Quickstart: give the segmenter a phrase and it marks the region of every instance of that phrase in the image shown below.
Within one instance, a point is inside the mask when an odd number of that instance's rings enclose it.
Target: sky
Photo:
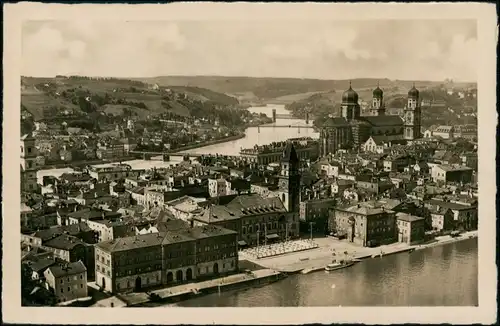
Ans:
[[[336,79],[371,78],[383,78],[407,80],[442,80],[449,78],[458,81],[473,82],[477,80],[478,57],[476,20],[382,20],[360,21],[158,21],[74,21],[28,21],[23,24],[22,35],[22,76],[48,77],[56,75],[74,75],[120,77],[147,77],[173,75],[202,75]]]

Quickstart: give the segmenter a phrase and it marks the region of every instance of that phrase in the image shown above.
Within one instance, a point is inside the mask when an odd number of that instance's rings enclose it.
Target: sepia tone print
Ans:
[[[23,305],[97,306],[355,306],[370,305],[409,306],[478,305],[477,238],[478,215],[477,96],[475,48],[476,21],[385,21],[309,22],[298,28],[287,22],[265,22],[256,26],[243,22],[105,22],[33,21],[23,24],[23,75],[21,79],[21,260]],[[233,40],[244,37],[245,43],[236,45]],[[241,57],[253,53],[250,62]],[[132,41],[136,47],[125,50]]]

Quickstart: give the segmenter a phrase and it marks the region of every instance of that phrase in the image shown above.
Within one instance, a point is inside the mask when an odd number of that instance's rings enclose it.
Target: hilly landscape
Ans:
[[[326,80],[308,79],[201,76],[166,76],[130,79],[55,76],[55,78],[41,78],[21,77],[21,100],[22,110],[32,115],[34,121],[57,117],[84,116],[94,120],[102,115],[107,116],[133,116],[140,120],[150,118],[164,114],[186,118],[195,117],[217,116],[220,112],[217,108],[239,108],[252,105],[283,104],[293,115],[304,118],[306,110],[318,120],[322,120],[329,114],[339,115],[342,93],[351,85],[358,93],[362,105],[368,105],[371,101],[373,89],[378,85],[384,90],[385,102],[389,112],[403,108],[406,102],[406,94],[413,84],[421,91],[421,99],[442,103],[442,109],[423,112],[423,121],[445,123],[456,122],[456,114],[447,111],[445,107],[477,107],[477,101],[460,100],[456,94],[448,94],[445,89],[475,87],[475,83],[451,83],[428,81],[407,81],[383,79]]]
[[[210,90],[197,87],[174,86],[170,88],[159,88],[158,86],[132,80],[111,78],[98,78],[57,76],[53,78],[43,78],[21,77],[21,108],[32,116],[35,121],[67,115],[76,116],[100,113],[107,115],[132,115],[141,119],[166,113],[186,117],[196,115],[194,111],[204,111],[218,106],[227,107],[240,105],[236,98]]]
[[[354,89],[360,93],[360,97],[367,97],[361,93],[365,92],[371,96],[371,90],[377,86],[377,82],[388,93],[398,93],[405,94],[414,82],[417,87],[422,88],[430,88],[440,86],[444,84],[443,82],[426,81],[408,81],[370,78],[346,80],[329,80],[286,78],[265,78],[243,77],[203,76],[161,76],[157,77],[133,79],[151,84],[155,83],[162,86],[177,86],[198,87],[229,95],[236,98],[242,103],[266,103],[287,104],[307,98],[317,93],[330,92],[335,91],[337,95],[336,99],[339,99],[343,91],[349,87],[349,81]],[[459,87],[464,87],[469,84],[463,83],[455,83],[454,86]]]

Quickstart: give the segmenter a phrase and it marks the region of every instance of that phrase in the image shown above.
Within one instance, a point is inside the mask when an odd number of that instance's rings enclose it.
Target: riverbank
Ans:
[[[179,285],[147,292],[119,294],[114,297],[105,299],[98,302],[95,306],[103,307],[116,306],[138,307],[143,306],[155,306],[173,303],[208,294],[252,287],[256,287],[276,282],[286,277],[286,275],[277,271],[268,269],[263,269],[245,273],[241,273],[210,280]],[[122,303],[117,306],[116,303]]]
[[[218,144],[232,141],[240,139],[245,137],[245,133],[241,133],[241,134],[236,135],[214,140],[203,142],[198,143],[185,146],[174,149],[176,150],[171,151],[166,154],[172,154],[202,147],[214,145]]]
[[[85,167],[89,165],[95,165],[113,163],[117,163],[129,160],[133,160],[137,158],[130,156],[125,156],[127,157],[123,157],[119,160],[104,160],[100,159],[92,160],[86,160],[66,162],[57,163],[45,165],[39,170],[59,169],[66,168],[81,167]]]
[[[323,270],[326,265],[332,262],[332,252],[334,251],[340,255],[344,253],[356,260],[362,260],[370,258],[380,258],[389,255],[413,251],[464,240],[472,238],[477,238],[477,230],[464,233],[457,237],[445,236],[437,237],[433,240],[428,242],[414,245],[410,245],[403,243],[395,243],[373,248],[361,247],[348,242],[344,240],[338,240],[330,238],[318,238],[313,240],[320,246],[318,248],[312,249],[302,252],[298,252],[286,254],[275,257],[263,258],[259,259],[251,257],[242,256],[240,259],[248,260],[254,263],[270,269],[289,274],[300,273],[304,271],[309,273],[314,271]]]

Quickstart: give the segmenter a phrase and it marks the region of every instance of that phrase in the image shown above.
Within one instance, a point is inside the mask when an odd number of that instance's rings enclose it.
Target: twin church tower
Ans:
[[[403,118],[399,115],[386,115],[383,90],[378,87],[373,91],[371,110],[371,115],[365,116],[361,116],[361,109],[359,103],[359,97],[356,91],[354,91],[350,85],[349,89],[344,92],[342,96],[341,111],[341,117],[329,117],[321,127],[320,134],[320,155],[323,156],[335,152],[340,149],[355,148],[359,146],[371,137],[382,138],[386,141],[403,140],[413,140],[421,137],[421,112],[419,96],[419,91],[413,86],[408,92],[407,104],[404,110]]]

